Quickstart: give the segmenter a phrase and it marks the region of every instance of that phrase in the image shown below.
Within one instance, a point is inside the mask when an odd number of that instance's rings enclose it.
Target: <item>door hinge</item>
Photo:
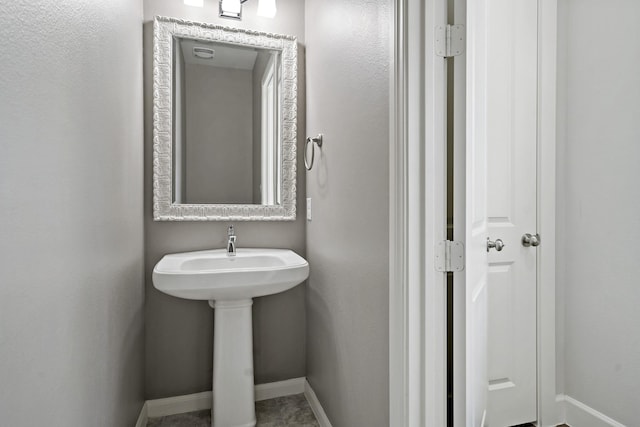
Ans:
[[[435,26],[435,47],[436,55],[446,58],[457,56],[463,54],[465,49],[465,27],[462,25],[448,25],[444,26]]]
[[[465,266],[464,257],[464,245],[462,242],[445,240],[447,241],[439,241],[435,249],[435,270],[441,272],[458,272],[463,271]]]

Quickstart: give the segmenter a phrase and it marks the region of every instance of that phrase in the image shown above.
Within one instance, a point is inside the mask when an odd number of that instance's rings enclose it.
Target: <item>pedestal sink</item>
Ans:
[[[215,311],[213,370],[213,406],[212,427],[247,427],[255,425],[252,340],[252,298],[281,292],[296,286],[308,277],[309,266],[306,260],[289,249],[261,249],[239,248],[235,256],[228,256],[226,250],[222,249],[164,255],[153,270],[153,283],[155,288],[167,294],[177,297],[196,300],[206,300]]]

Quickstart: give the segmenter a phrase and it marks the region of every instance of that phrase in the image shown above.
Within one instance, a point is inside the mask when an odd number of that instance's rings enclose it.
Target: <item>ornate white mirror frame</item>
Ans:
[[[297,130],[297,45],[296,38],[292,36],[272,34],[209,24],[198,23],[164,17],[156,17],[154,21],[153,82],[153,212],[155,221],[275,221],[294,220],[296,216],[296,152]],[[174,37],[186,38],[282,51],[281,152],[282,159],[281,184],[281,203],[276,205],[240,204],[184,204],[174,203],[172,182],[173,174],[173,110],[172,93],[173,52],[172,45]]]

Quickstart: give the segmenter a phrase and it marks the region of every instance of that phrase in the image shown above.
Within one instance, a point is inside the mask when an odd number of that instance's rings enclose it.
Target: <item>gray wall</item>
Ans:
[[[184,251],[225,247],[227,222],[198,223],[194,222],[153,222],[151,210],[152,183],[151,98],[152,33],[150,24],[145,26],[145,169],[146,301],[145,309],[146,331],[146,398],[150,399],[211,390],[213,312],[205,302],[183,300],[162,294],[153,288],[151,280],[151,269],[164,254]],[[254,359],[256,384],[305,376],[305,284],[284,293],[256,299],[254,303]],[[184,6],[182,2],[173,0],[144,0],[144,18],[148,23],[155,14],[231,26],[241,26],[263,31],[295,35],[300,44],[304,44],[304,2],[297,0],[279,0],[276,19],[258,18],[255,13],[257,2],[246,2],[243,21],[223,20],[217,17],[217,1],[206,0],[204,9]],[[239,247],[278,247],[289,248],[305,256],[305,227],[303,206],[305,183],[304,166],[299,156],[297,184],[298,219],[294,222],[247,222],[235,224]],[[300,152],[305,136],[304,51],[299,49],[299,70],[298,146]]]
[[[559,342],[564,368],[561,386],[566,394],[626,425],[638,425],[638,408],[640,404],[640,312],[637,305],[640,300],[640,253],[637,248],[640,237],[640,86],[640,31],[636,23],[640,13],[640,3],[635,0],[561,0],[559,53],[560,65],[559,84],[560,104],[558,151],[558,269],[557,285],[564,308],[559,325]]]
[[[307,254],[311,269],[307,298],[307,376],[334,427],[380,427],[389,425],[388,384],[388,232],[389,71],[390,57],[389,37],[392,12],[390,1],[306,0],[306,14],[308,121],[308,134],[324,133],[324,146],[307,180],[307,193],[312,199],[312,220],[307,226]]]
[[[183,171],[186,178],[186,192],[185,203],[218,203],[237,204],[252,203],[253,199],[253,71],[230,69],[197,64],[185,64],[186,100],[185,108],[186,122],[186,165]]]
[[[60,1],[56,0],[17,0],[3,3],[0,12],[0,148],[0,398],[1,425],[8,426],[133,426],[143,403],[143,245],[142,54],[142,2],[127,0]]]

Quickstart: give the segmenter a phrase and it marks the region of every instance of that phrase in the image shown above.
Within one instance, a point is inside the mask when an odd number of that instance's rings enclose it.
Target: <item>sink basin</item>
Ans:
[[[282,292],[291,288],[304,281],[309,275],[309,266],[306,260],[291,250],[285,249],[270,249],[238,248],[235,256],[230,257],[224,249],[209,250],[165,255],[153,269],[153,283],[156,288],[164,293],[181,298],[197,300],[237,300],[257,297]]]

